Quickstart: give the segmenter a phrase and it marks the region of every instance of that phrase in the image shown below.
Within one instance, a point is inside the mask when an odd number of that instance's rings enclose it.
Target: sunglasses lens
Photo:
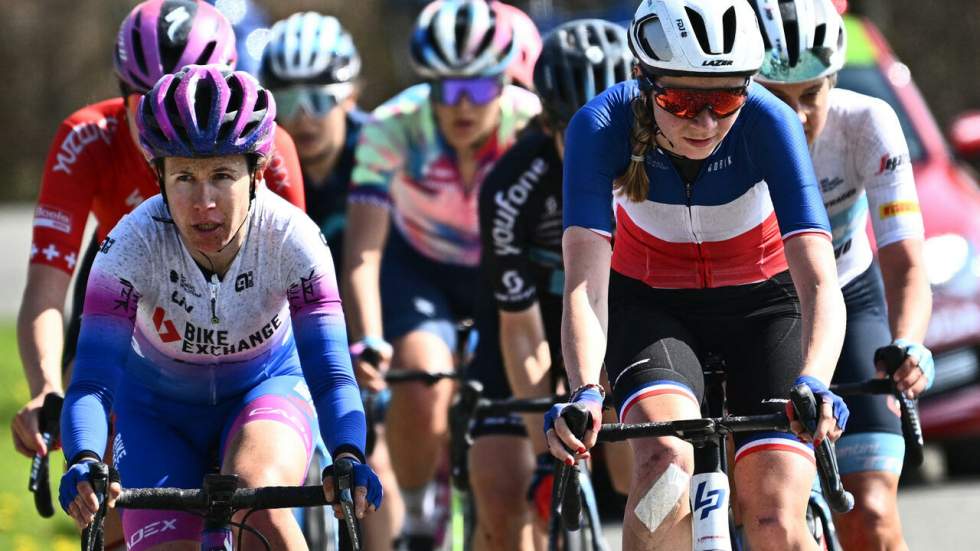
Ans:
[[[683,118],[694,118],[705,109],[710,109],[715,117],[723,118],[733,114],[746,103],[747,95],[745,90],[741,88],[718,90],[706,90],[667,88],[661,88],[656,92],[654,99],[658,106],[676,116]]]
[[[349,85],[345,84],[322,86],[296,86],[275,91],[274,95],[276,102],[277,116],[285,120],[294,118],[302,108],[311,116],[318,117],[326,115],[349,95]]]
[[[277,116],[282,119],[291,119],[297,114],[302,103],[303,95],[303,91],[295,88],[289,88],[275,91],[273,95],[275,100]]]
[[[448,105],[455,105],[459,103],[464,95],[473,103],[477,105],[484,105],[498,97],[502,93],[503,85],[498,77],[485,77],[484,78],[462,79],[444,79],[436,83],[433,87],[433,97],[437,102]]]

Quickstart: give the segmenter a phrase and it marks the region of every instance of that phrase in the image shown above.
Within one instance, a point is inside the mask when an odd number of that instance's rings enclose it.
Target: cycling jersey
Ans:
[[[613,180],[624,173],[630,160],[630,136],[634,118],[630,104],[640,93],[635,80],[612,86],[577,112],[567,129],[564,171],[564,227],[581,226],[609,236],[613,226],[610,203],[614,211],[617,231],[612,260],[613,270],[657,288],[706,288],[748,284],[763,281],[787,269],[782,241],[796,235],[812,232],[830,236],[826,211],[823,207],[803,133],[791,110],[758,84],[750,85],[748,99],[726,137],[712,154],[705,159],[693,184],[685,184],[667,153],[655,147],[645,156],[645,169],[650,181],[648,199],[638,204],[611,190]]]
[[[377,108],[373,113],[373,120],[363,128],[357,152],[350,201],[371,203],[390,208],[395,228],[415,250],[426,257],[441,263],[474,266],[479,263],[480,249],[477,203],[480,184],[492,165],[513,142],[517,133],[540,108],[540,102],[534,94],[515,86],[506,86],[499,103],[500,109],[498,127],[477,152],[478,167],[472,184],[465,185],[456,166],[455,153],[440,134],[429,96],[429,84],[420,84],[409,88]]]
[[[513,395],[504,368],[500,342],[498,310],[518,313],[538,303],[553,366],[560,366],[560,330],[564,276],[561,253],[562,216],[561,161],[552,138],[538,128],[529,128],[518,141],[497,163],[484,182],[479,202],[482,249],[481,267],[484,293],[493,295],[493,300],[478,300],[476,328],[480,337],[475,356],[469,368],[469,375],[482,383],[484,396],[493,399],[507,399]],[[495,434],[524,434],[524,423],[518,415],[482,418],[473,427],[473,436]]]
[[[835,87],[830,91],[828,116],[824,128],[810,148],[824,203],[829,215],[840,284],[845,285],[867,270],[872,263],[873,255],[866,230],[869,208],[877,246],[882,247],[908,238],[923,238],[924,232],[908,149],[897,115],[885,101]]]
[[[307,213],[319,226],[327,241],[336,266],[341,266],[343,237],[346,226],[346,210],[348,191],[354,166],[354,154],[361,128],[368,119],[368,114],[355,110],[346,117],[346,136],[343,150],[334,168],[322,182],[315,182],[304,172],[305,201]]]
[[[34,217],[30,263],[54,266],[72,275],[79,260],[79,252],[88,215],[92,212],[99,223],[97,238],[100,242],[120,219],[146,199],[159,193],[157,177],[132,139],[127,122],[127,111],[122,98],[116,98],[90,105],[72,114],[61,125],[49,151]],[[273,156],[264,174],[267,186],[299,207],[304,209],[303,190],[299,165],[292,140],[285,131],[278,128]]]
[[[105,416],[113,402],[113,393],[121,380],[163,403],[162,408],[225,403],[275,376],[304,375],[317,410],[322,435],[332,454],[340,448],[364,449],[364,418],[357,386],[353,379],[343,316],[330,254],[315,224],[300,211],[265,189],[259,189],[251,208],[246,239],[222,281],[215,274],[208,279],[184,246],[161,197],[153,197],[123,219],[103,242],[90,274],[74,374],[66,399],[63,437],[67,458],[83,450],[105,450]]]

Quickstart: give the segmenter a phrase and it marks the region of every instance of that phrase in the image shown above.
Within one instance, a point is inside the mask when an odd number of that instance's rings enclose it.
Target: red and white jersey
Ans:
[[[61,124],[49,150],[34,218],[30,262],[52,266],[72,274],[76,266],[88,214],[93,213],[98,223],[98,241],[102,240],[122,217],[148,198],[159,193],[157,177],[132,138],[127,124],[126,107],[121,97],[89,105],[75,112]],[[302,176],[293,141],[280,127],[276,132],[275,147],[271,161],[264,173],[265,184],[273,191],[305,211]]]

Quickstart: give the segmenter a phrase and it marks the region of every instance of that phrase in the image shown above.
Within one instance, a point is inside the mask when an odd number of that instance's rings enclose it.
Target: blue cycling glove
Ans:
[[[569,403],[554,404],[545,415],[544,424],[544,432],[546,433],[553,428],[563,409],[573,403],[581,403],[592,413],[593,419],[593,425],[600,424],[603,401],[603,396],[597,388],[593,386],[587,386],[574,393]]]
[[[825,402],[831,403],[833,412],[837,425],[842,431],[846,428],[846,424],[849,417],[849,409],[841,397],[830,391],[826,385],[817,379],[811,376],[802,375],[795,380],[793,386],[803,383],[810,388],[815,397],[818,401],[818,416],[819,414],[820,403]]]
[[[904,349],[906,354],[914,359],[926,379],[925,391],[932,387],[935,377],[935,364],[931,351],[923,345],[906,339],[899,338],[894,340],[893,344]]]
[[[83,459],[70,467],[64,474],[61,479],[59,489],[59,502],[65,512],[68,513],[68,508],[78,495],[77,484],[82,481],[86,481],[91,482],[91,466],[98,462],[94,459]]]
[[[345,459],[350,459],[353,464],[353,487],[365,487],[367,490],[366,500],[368,504],[373,505],[376,510],[380,508],[383,495],[383,489],[379,478],[369,466],[360,462],[352,457],[345,457]],[[322,475],[322,479],[334,478],[334,465],[330,465],[323,470]]]

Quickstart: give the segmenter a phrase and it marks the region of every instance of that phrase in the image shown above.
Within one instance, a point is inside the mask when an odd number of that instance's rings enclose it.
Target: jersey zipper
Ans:
[[[707,276],[707,271],[703,255],[702,245],[700,239],[697,235],[694,230],[692,203],[692,192],[693,184],[686,181],[684,183],[691,233],[697,248],[698,266],[698,272],[702,282],[702,287],[708,287]]]
[[[216,274],[212,274],[211,279],[208,283],[210,290],[211,321],[212,324],[217,324],[221,322],[216,313],[216,304],[219,282]]]

